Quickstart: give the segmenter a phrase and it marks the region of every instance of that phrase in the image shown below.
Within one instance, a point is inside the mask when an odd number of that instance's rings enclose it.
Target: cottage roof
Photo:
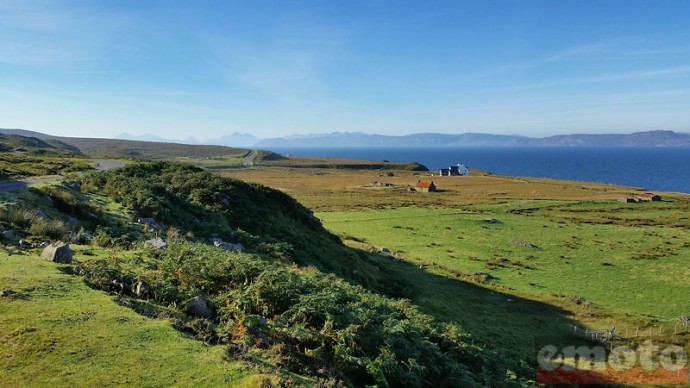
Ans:
[[[645,198],[651,198],[657,196],[656,194],[649,192],[648,192],[641,194],[640,197]]]
[[[417,188],[429,188],[433,185],[434,185],[432,180],[431,182],[425,181],[418,181],[416,185]]]

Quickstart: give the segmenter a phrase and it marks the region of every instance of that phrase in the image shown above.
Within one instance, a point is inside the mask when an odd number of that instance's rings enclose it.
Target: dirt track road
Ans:
[[[257,155],[257,151],[255,150],[251,150],[251,151],[243,160],[243,165],[246,166],[252,166],[253,164],[253,162]]]

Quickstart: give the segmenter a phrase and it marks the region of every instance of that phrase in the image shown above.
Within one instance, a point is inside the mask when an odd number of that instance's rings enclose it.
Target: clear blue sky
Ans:
[[[480,132],[537,136],[565,133],[628,132],[657,129],[690,132],[690,0],[607,1],[565,0],[418,1],[379,0],[219,1],[123,0],[112,1],[60,0],[0,1],[0,127],[30,129],[65,136],[111,137],[123,132],[181,139],[193,136],[201,140],[239,131],[265,137],[337,131],[359,131],[386,134]]]

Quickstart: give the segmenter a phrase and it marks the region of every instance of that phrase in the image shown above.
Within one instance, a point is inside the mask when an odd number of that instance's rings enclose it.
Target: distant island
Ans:
[[[690,147],[690,134],[664,130],[638,132],[630,134],[582,134],[560,135],[538,138],[515,135],[504,135],[473,133],[451,134],[424,133],[396,136],[369,134],[358,132],[338,132],[326,134],[313,134],[260,140],[252,146],[265,148],[276,147],[425,147],[496,147],[513,146],[536,147],[569,147],[573,146],[592,147]]]

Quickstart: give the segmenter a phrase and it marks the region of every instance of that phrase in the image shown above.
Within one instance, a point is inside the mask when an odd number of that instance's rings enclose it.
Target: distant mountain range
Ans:
[[[511,146],[536,147],[690,147],[690,134],[664,130],[657,130],[627,134],[581,134],[559,135],[539,138],[515,135],[504,135],[473,133],[452,134],[424,133],[397,136],[361,133],[362,132],[339,132],[319,134],[296,135],[278,138],[260,139],[250,134],[236,132],[222,137],[200,141],[192,137],[185,140],[169,139],[150,134],[136,135],[125,133],[119,135],[114,139],[141,142],[168,143],[266,149],[294,147],[498,147]],[[11,134],[46,139],[53,139],[77,146],[76,139],[59,137],[21,129],[0,129],[0,133]]]
[[[561,135],[538,138],[514,135],[500,135],[475,133],[449,134],[425,133],[396,136],[369,134],[358,132],[338,132],[327,134],[312,134],[260,140],[252,146],[257,148],[288,147],[465,147],[491,147],[514,146],[550,147],[561,146],[608,147],[690,147],[690,134],[671,131],[661,130],[657,131],[639,132],[629,134],[583,134]]]

